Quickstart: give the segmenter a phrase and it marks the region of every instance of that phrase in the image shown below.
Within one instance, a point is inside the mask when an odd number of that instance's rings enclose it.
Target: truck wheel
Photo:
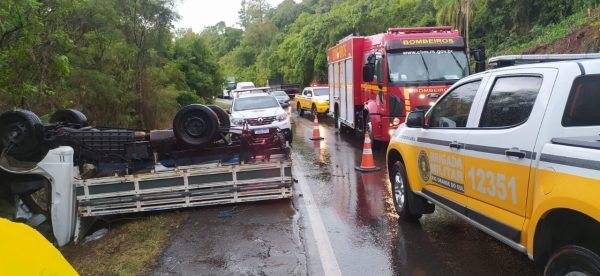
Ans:
[[[369,135],[371,142],[373,148],[380,148],[381,146],[381,142],[376,140],[375,141],[374,135],[373,126],[370,115],[367,115],[366,122],[365,131],[366,129],[369,133]]]
[[[185,107],[176,113],[173,123],[174,134],[179,141],[189,146],[200,146],[212,142],[217,134],[219,127],[219,122],[218,115],[206,106],[198,104],[193,104]]]
[[[341,128],[340,127],[340,123],[339,112],[336,107],[336,109],[334,111],[334,127],[337,129]]]
[[[289,143],[291,145],[293,141],[293,132],[290,128],[286,133],[286,139]]]
[[[44,131],[42,122],[37,115],[30,111],[24,110],[8,111],[0,115],[0,152],[5,152],[14,159],[25,162],[33,162],[38,163],[45,157],[48,152],[48,148],[44,145],[43,141]]]
[[[229,132],[231,125],[230,118],[226,111],[222,108],[218,106],[214,105],[208,105],[208,106],[217,116],[219,120],[220,131],[223,132]]]
[[[413,222],[417,221],[423,214],[413,212],[409,203],[409,194],[413,192],[410,189],[408,180],[406,172],[404,165],[400,162],[396,162],[392,167],[390,173],[390,180],[392,187],[392,194],[394,206],[396,211],[402,220]]]
[[[585,248],[574,245],[569,245],[559,249],[556,253],[554,253],[546,265],[544,275],[600,275],[600,256],[593,252]]]
[[[88,121],[86,116],[81,112],[77,110],[73,109],[62,109],[55,112],[51,117],[49,121],[50,123],[75,124],[83,127],[88,125]]]
[[[297,103],[296,110],[298,114],[298,116],[302,117],[304,115],[304,111],[301,107],[300,103]]]

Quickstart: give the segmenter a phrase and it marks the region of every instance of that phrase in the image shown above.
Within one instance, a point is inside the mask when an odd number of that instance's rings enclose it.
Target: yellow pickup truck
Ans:
[[[301,94],[295,97],[296,105],[296,109],[299,115],[302,116],[306,110],[310,110],[312,115],[320,115],[327,114],[329,107],[329,87],[306,87]]]
[[[576,60],[505,67],[469,76],[456,83],[428,112],[418,111],[409,113],[406,122],[394,132],[386,154],[394,207],[402,220],[416,221],[424,214],[432,213],[436,205],[447,210],[545,266],[545,275],[600,275],[600,139],[598,135],[600,131],[600,59],[592,60]],[[510,62],[513,58],[522,63],[528,57],[506,57],[497,61]],[[543,59],[556,60],[562,57],[554,55]],[[541,57],[531,57],[533,63]]]

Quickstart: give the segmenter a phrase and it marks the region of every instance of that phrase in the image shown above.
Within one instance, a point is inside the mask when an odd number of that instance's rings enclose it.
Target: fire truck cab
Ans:
[[[390,134],[403,122],[410,111],[419,110],[427,110],[453,83],[470,74],[464,39],[450,27],[417,27],[415,28],[390,28],[387,32],[370,36],[349,36],[343,39],[336,45],[328,50],[328,77],[330,88],[330,114],[335,120],[336,127],[349,128],[355,131],[369,131],[372,140],[386,142],[390,140]]]

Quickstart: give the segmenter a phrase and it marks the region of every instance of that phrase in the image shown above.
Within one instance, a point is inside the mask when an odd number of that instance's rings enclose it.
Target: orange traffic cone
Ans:
[[[364,146],[361,163],[360,166],[355,167],[356,170],[363,172],[368,172],[379,171],[381,167],[377,167],[375,164],[372,151],[370,136],[368,131],[365,131]]]
[[[313,129],[313,137],[308,139],[315,141],[321,140],[325,139],[324,138],[320,136],[320,133],[318,119],[316,115],[314,116]]]

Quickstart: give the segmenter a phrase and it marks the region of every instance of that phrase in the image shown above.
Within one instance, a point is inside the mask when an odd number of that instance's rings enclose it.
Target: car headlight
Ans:
[[[287,119],[287,115],[286,113],[282,113],[282,114],[277,115],[277,120],[281,122],[281,121],[285,121]]]
[[[244,119],[238,118],[232,118],[231,122],[232,122],[233,125],[239,126],[243,126],[244,122]]]

